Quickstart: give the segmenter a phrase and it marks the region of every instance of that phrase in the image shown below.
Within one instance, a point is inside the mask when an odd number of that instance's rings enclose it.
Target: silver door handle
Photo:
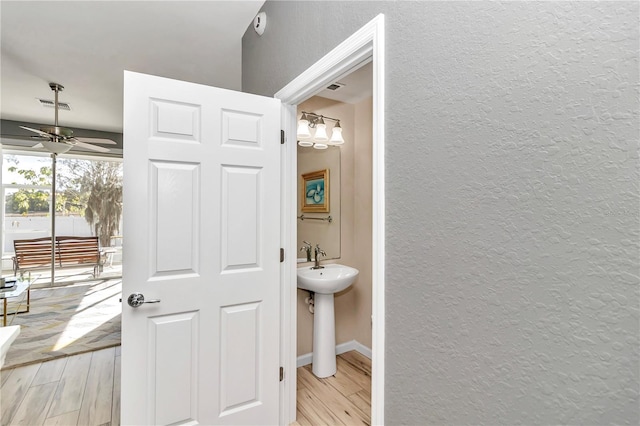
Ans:
[[[128,298],[128,303],[130,307],[136,308],[140,306],[145,303],[160,303],[160,299],[156,299],[145,301],[144,296],[142,293],[132,293]]]

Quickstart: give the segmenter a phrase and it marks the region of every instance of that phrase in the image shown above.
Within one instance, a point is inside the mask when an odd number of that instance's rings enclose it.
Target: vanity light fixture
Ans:
[[[299,146],[306,147],[312,147],[316,149],[327,149],[329,145],[339,145],[344,144],[344,140],[342,136],[342,130],[339,120],[314,113],[303,111],[300,119],[298,123],[297,138],[302,140],[298,141]],[[332,130],[331,138],[328,137],[325,120],[328,120],[336,122]],[[315,129],[315,133],[312,135],[311,129]]]

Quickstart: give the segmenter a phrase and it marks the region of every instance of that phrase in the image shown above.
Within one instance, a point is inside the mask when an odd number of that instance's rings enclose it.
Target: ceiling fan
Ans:
[[[59,110],[58,95],[64,88],[62,85],[55,83],[50,83],[49,86],[55,93],[55,117],[54,126],[41,127],[40,130],[25,126],[18,126],[21,128],[37,134],[28,138],[30,140],[37,140],[40,142],[31,148],[43,148],[51,153],[52,162],[51,201],[51,206],[56,206],[56,157],[60,154],[68,152],[72,148],[78,147],[100,152],[110,152],[108,148],[92,145],[95,144],[116,145],[116,142],[109,139],[92,138],[84,137],[75,137],[72,130],[68,128],[58,126],[58,114]],[[56,209],[53,207],[51,217],[51,243],[52,247],[51,251],[52,255],[51,266],[51,284],[54,285],[55,275],[55,252],[56,254],[55,241]],[[20,136],[12,136],[15,138],[24,138]]]
[[[68,128],[58,126],[58,114],[59,110],[58,95],[65,87],[56,83],[50,83],[49,86],[55,93],[55,117],[54,126],[41,127],[40,130],[25,126],[18,126],[21,128],[38,134],[28,138],[41,141],[31,148],[43,148],[54,154],[61,154],[66,152],[75,147],[83,148],[99,152],[110,152],[108,148],[97,146],[92,144],[115,145],[117,143],[109,139],[94,138],[74,136],[72,130]]]

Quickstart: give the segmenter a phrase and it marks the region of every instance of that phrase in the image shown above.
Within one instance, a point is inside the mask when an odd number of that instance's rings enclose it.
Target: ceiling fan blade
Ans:
[[[45,137],[49,138],[52,136],[47,133],[40,130],[24,126],[19,126],[20,128],[33,132],[37,133],[42,136]]]
[[[28,136],[22,135],[14,135],[2,134],[4,135],[0,135],[0,138],[5,139],[23,140],[27,140],[31,141],[44,139],[44,137],[39,135]],[[45,138],[49,140],[49,137]]]
[[[73,139],[87,143],[99,144],[110,145],[116,145],[118,144],[114,141],[109,139],[101,138],[83,137],[77,136]]]
[[[69,143],[73,145],[75,147],[80,147],[91,150],[105,153],[110,151],[109,149],[102,147],[97,146],[82,142],[74,138],[69,140]]]

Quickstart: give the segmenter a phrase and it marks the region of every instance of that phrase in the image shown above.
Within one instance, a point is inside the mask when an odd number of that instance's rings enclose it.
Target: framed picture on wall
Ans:
[[[302,174],[302,186],[301,184],[302,192],[301,197],[302,203],[301,212],[313,212],[326,213],[330,212],[329,199],[329,169],[325,169],[308,173]]]

